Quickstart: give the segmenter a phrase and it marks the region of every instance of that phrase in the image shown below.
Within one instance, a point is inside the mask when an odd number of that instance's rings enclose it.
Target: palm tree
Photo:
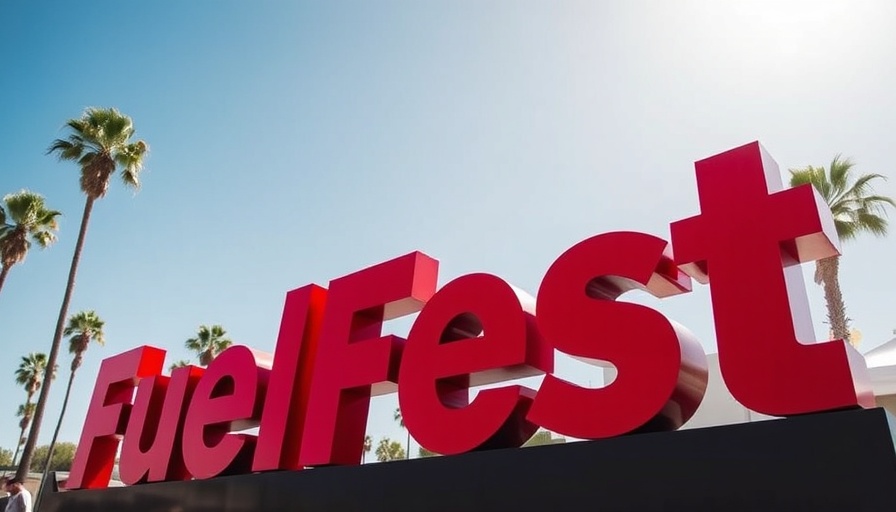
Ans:
[[[42,353],[32,353],[22,357],[18,369],[15,371],[16,383],[24,386],[27,394],[26,403],[30,403],[33,396],[41,387],[44,378],[47,365],[47,356]]]
[[[384,437],[379,442],[375,452],[378,461],[383,462],[394,460],[407,459],[404,449],[398,441],[393,441],[388,438]]]
[[[58,228],[56,218],[62,213],[46,208],[44,199],[41,195],[25,190],[16,193],[6,195],[3,199],[4,207],[0,204],[0,263],[3,267],[0,271],[0,291],[8,274],[13,265],[24,261],[33,241],[42,248],[46,248],[56,240],[54,232]]]
[[[804,168],[790,170],[791,176],[790,183],[792,187],[807,184],[813,185],[829,206],[832,213],[837,233],[841,241],[849,241],[866,232],[879,236],[885,235],[887,231],[886,206],[896,206],[891,198],[873,194],[872,182],[877,179],[887,179],[882,174],[865,174],[855,177],[852,172],[854,165],[850,159],[836,155],[828,168],[808,166]],[[846,314],[845,306],[839,283],[839,256],[833,256],[816,261],[815,283],[823,285],[826,300],[828,321],[834,338],[850,341],[849,319]]]
[[[67,139],[57,139],[49,146],[47,154],[55,153],[60,160],[76,161],[80,168],[80,188],[87,196],[66,287],[56,325],[48,362],[50,367],[55,367],[69,305],[91,213],[95,201],[105,196],[112,175],[119,167],[125,185],[135,189],[139,188],[139,175],[149,147],[143,140],[131,142],[135,130],[131,119],[114,108],[90,108],[85,110],[81,118],[68,120],[65,126],[71,131]],[[48,397],[50,386],[45,384],[41,390],[28,438],[15,477],[24,479],[30,466]]]
[[[69,400],[73,381],[77,370],[81,366],[84,355],[92,340],[101,346],[105,343],[103,328],[105,322],[93,311],[81,311],[71,316],[64,331],[64,336],[69,337],[69,352],[74,355],[71,365],[69,378],[61,412],[52,438],[48,450],[47,461],[52,460],[58,434],[60,430]],[[48,469],[50,466],[49,462],[44,468],[44,478],[46,478]]]
[[[169,372],[176,370],[174,369],[185,367],[190,365],[190,361],[184,360],[179,360],[172,363],[169,367]]]
[[[22,357],[18,368],[15,373],[15,379],[17,384],[24,386],[26,393],[26,403],[21,407],[22,413],[22,421],[19,422],[22,429],[13,462],[18,455],[18,452],[21,447],[25,429],[33,418],[34,406],[32,399],[35,393],[40,389],[44,379],[47,360],[47,356],[42,353],[32,353]]]
[[[228,347],[232,345],[232,341],[225,337],[226,332],[221,325],[200,325],[198,332],[196,337],[188,339],[185,343],[186,348],[197,353],[199,360],[200,366],[206,366],[219,354]]]
[[[407,447],[405,453],[407,458],[409,458],[410,450],[410,434],[406,427],[400,408],[396,408],[393,415],[393,419],[398,422],[401,428],[406,430],[407,438]]]
[[[19,426],[21,430],[15,453],[14,453],[11,464],[14,464],[20,450],[25,442],[25,431],[30,423],[33,413],[35,407],[34,403],[27,402],[23,404],[20,404],[16,413],[16,417],[22,418],[19,422]]]

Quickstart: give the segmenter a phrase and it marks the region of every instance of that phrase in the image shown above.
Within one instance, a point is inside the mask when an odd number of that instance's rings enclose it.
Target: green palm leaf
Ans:
[[[69,352],[75,356],[72,362],[72,373],[80,367],[84,354],[88,348],[91,340],[102,346],[105,342],[103,327],[104,323],[96,313],[95,311],[81,311],[71,316],[63,332],[64,337],[69,337]]]
[[[204,325],[200,325],[196,336],[185,341],[186,348],[197,353],[199,360],[200,366],[206,366],[219,354],[232,345],[232,341],[226,337],[226,332],[222,326],[217,324],[212,326]]]
[[[12,266],[24,261],[33,243],[37,243],[41,249],[48,247],[57,239],[55,233],[58,228],[56,218],[62,213],[47,208],[42,195],[26,190],[4,196],[0,208],[0,264],[3,268],[0,272],[0,290]]]
[[[54,154],[61,160],[76,161],[81,168],[81,188],[89,197],[96,199],[104,196],[107,190],[109,177],[116,168],[121,168],[121,177],[126,186],[139,188],[139,176],[149,149],[148,144],[143,140],[131,141],[135,133],[132,119],[113,108],[102,108],[90,107],[85,110],[81,118],[68,120],[64,125],[70,132],[67,138],[55,139],[47,149],[47,154]]]

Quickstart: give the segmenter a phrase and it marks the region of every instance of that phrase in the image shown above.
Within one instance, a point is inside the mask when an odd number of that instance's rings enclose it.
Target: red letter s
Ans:
[[[689,332],[654,310],[637,304],[616,302],[617,297],[630,289],[641,288],[658,297],[689,291],[690,281],[672,262],[664,240],[643,233],[617,232],[598,235],[583,241],[569,249],[554,262],[543,279],[537,298],[537,319],[541,333],[558,349],[579,359],[608,361],[617,367],[617,378],[605,388],[589,389],[580,387],[550,375],[546,376],[529,413],[529,419],[545,428],[568,436],[592,439],[612,437],[638,430],[675,430],[692,416],[701,402],[707,383],[706,359],[701,346]]]

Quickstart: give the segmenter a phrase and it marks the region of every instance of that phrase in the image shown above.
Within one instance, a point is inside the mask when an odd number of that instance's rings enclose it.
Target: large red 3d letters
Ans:
[[[535,298],[491,274],[460,275],[437,291],[438,262],[418,251],[331,281],[328,288],[311,285],[288,292],[273,357],[239,345],[229,348],[204,369],[187,367],[162,376],[164,350],[144,346],[105,360],[101,366],[67,487],[72,489],[107,487],[121,439],[120,475],[125,484],[212,477],[223,474],[360,463],[371,395],[396,392],[407,429],[422,446],[441,454],[520,446],[540,427],[577,438],[596,439],[643,431],[676,430],[691,418],[701,402],[707,383],[706,356],[690,331],[651,308],[618,300],[628,290],[639,289],[661,298],[691,291],[691,278],[709,284],[722,376],[732,395],[749,409],[777,416],[874,405],[863,358],[843,339],[815,343],[799,264],[839,253],[830,211],[810,185],[783,191],[777,166],[757,142],[696,162],[701,214],[671,224],[671,242],[635,231],[598,234],[566,250],[547,270]],[[618,377],[603,388],[584,388],[553,374],[554,351],[615,369]],[[384,321],[418,312],[407,339],[381,333]],[[471,400],[470,388],[534,375],[545,375],[538,391],[515,383],[483,389]]]
[[[750,409],[770,415],[781,416],[860,405],[872,407],[874,403],[863,358],[852,346],[840,340],[828,343],[815,343],[802,276],[797,264],[839,254],[839,243],[829,208],[811,185],[783,191],[778,167],[761,146],[757,142],[696,163],[701,215],[671,224],[676,262],[694,277],[705,282],[709,280],[722,376],[733,396]]]

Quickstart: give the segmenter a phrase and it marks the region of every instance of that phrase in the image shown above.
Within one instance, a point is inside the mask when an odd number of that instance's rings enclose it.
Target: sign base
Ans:
[[[718,511],[763,510],[863,511],[896,510],[896,456],[893,420],[882,408],[822,413],[751,423],[672,432],[630,435],[611,439],[482,452],[349,467],[327,467],[295,472],[273,472],[193,481],[157,483],[118,488],[44,493],[39,512],[65,512],[124,509],[132,512],[173,511],[268,512],[278,510],[310,512],[339,511],[389,512],[454,511],[474,512],[517,511],[576,511],[596,509],[603,511]]]

